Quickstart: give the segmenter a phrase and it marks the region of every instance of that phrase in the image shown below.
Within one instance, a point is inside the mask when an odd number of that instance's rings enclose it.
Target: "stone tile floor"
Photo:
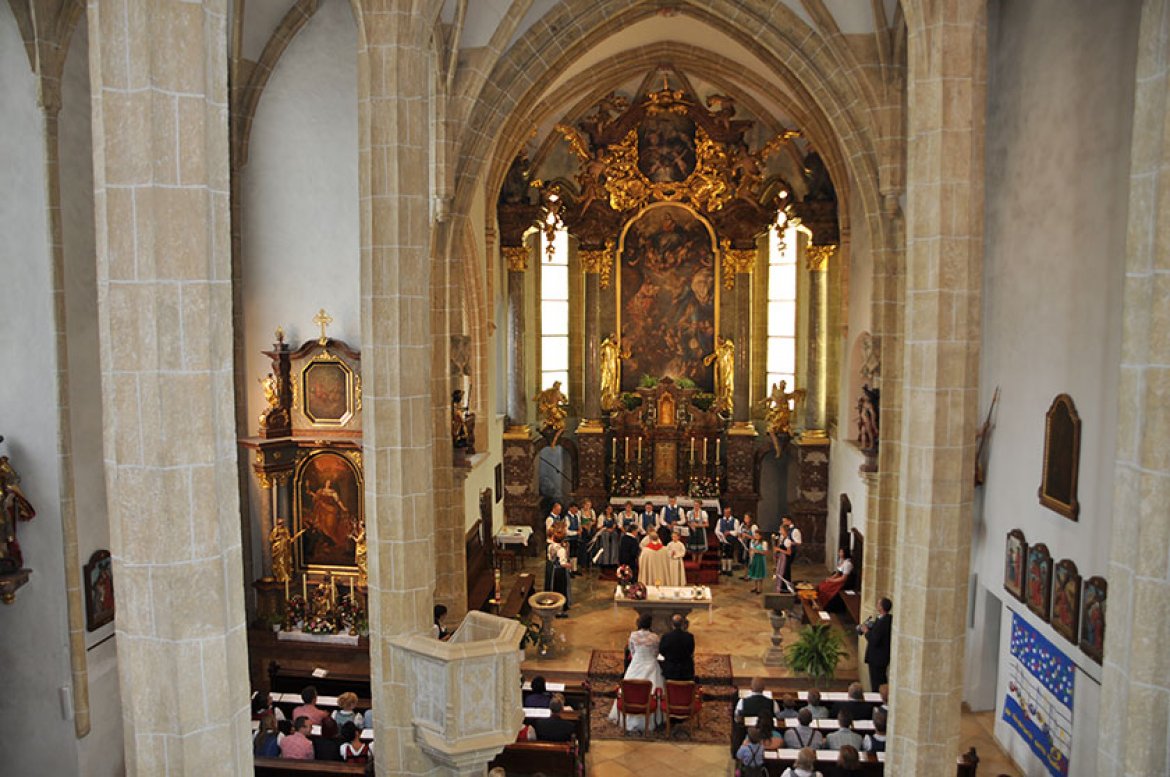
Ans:
[[[621,650],[634,626],[632,613],[616,610],[612,601],[614,582],[598,580],[595,570],[573,579],[573,604],[569,618],[556,620],[556,648],[552,655],[542,659],[529,647],[523,669],[566,678],[585,678],[592,649]],[[714,590],[714,607],[710,624],[705,612],[697,611],[690,618],[698,652],[729,653],[737,682],[747,683],[756,674],[778,679],[794,676],[785,668],[765,667],[761,660],[770,643],[772,628],[758,596],[751,593],[750,583],[739,579],[743,571],[737,569],[734,577],[723,577]],[[594,740],[586,762],[591,777],[631,777],[666,770],[676,777],[708,777],[734,774],[727,746],[648,741],[633,737],[628,740]],[[963,712],[960,752],[974,745],[980,757],[979,775],[1020,777],[1021,772],[995,742],[993,734],[994,712]],[[850,628],[844,628],[846,655],[837,669],[837,681],[851,681],[858,676],[858,641]],[[820,581],[828,572],[806,561],[796,566],[796,580]],[[523,558],[523,570],[536,575],[538,591],[544,574],[542,558]],[[783,630],[785,644],[795,637],[799,624],[792,620]],[[504,587],[506,591],[516,574],[504,575]]]

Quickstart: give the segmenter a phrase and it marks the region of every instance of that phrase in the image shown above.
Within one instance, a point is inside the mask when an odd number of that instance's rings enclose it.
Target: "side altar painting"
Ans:
[[[1073,661],[1017,614],[1013,614],[1009,659],[1006,667],[1008,686],[1003,707],[1003,720],[1015,729],[1054,777],[1068,776],[1072,741],[1075,680],[1076,667]]]
[[[309,455],[297,469],[294,485],[296,511],[294,517],[294,535],[300,533],[298,548],[302,567],[310,569],[355,568],[355,539],[363,524],[361,474],[356,465],[346,456],[333,451],[322,451]]]
[[[704,358],[715,350],[718,301],[715,245],[710,225],[685,206],[663,202],[646,208],[628,224],[622,239],[619,291],[621,349],[630,355],[623,357],[621,390],[634,391],[643,375],[691,379],[702,391],[713,391],[713,370],[704,364]]]

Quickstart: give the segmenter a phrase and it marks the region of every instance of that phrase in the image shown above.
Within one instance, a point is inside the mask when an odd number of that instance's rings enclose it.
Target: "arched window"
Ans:
[[[540,270],[540,388],[550,388],[554,381],[560,381],[562,393],[569,397],[569,244],[567,231],[560,229],[555,232],[551,253],[546,250],[544,234],[540,234],[542,260]]]
[[[769,232],[769,257],[767,281],[767,335],[766,358],[767,388],[784,379],[790,392],[795,387],[796,355],[797,271],[797,228],[786,221]]]

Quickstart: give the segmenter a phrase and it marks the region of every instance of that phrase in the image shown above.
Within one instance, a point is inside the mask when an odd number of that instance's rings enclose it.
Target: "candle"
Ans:
[[[628,461],[629,457],[629,436],[626,436],[624,443],[624,460]]]
[[[717,438],[715,448],[715,458],[717,464],[720,459],[720,454],[721,438]]]
[[[695,439],[693,435],[690,439],[690,463],[693,464],[694,462],[694,455]]]
[[[494,598],[498,604],[501,600],[501,569],[494,569]]]
[[[307,573],[305,573],[302,578],[302,595],[303,599],[307,602]]]
[[[289,585],[290,581],[286,578],[284,582],[285,594],[285,602],[289,601]]]
[[[704,437],[703,441],[702,458],[702,462],[705,466],[707,464],[708,438]]]
[[[642,438],[639,436],[638,440],[637,453],[638,462],[641,463],[642,459]]]
[[[612,439],[611,454],[611,459],[616,460],[616,455],[617,443],[616,436]]]
[[[336,589],[335,580],[332,572],[330,572],[328,577],[329,587],[330,604],[335,606],[336,600]]]

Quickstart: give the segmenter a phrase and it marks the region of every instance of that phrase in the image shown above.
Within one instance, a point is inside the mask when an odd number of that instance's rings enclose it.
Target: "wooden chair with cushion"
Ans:
[[[665,690],[663,698],[663,708],[666,721],[667,736],[671,734],[672,718],[680,718],[685,720],[694,719],[696,728],[701,728],[702,688],[693,681],[678,681],[666,680],[665,685]]]
[[[643,737],[650,727],[652,715],[657,711],[660,699],[660,691],[655,690],[650,680],[622,679],[617,692],[617,703],[619,714],[619,722],[624,735],[628,730],[626,724],[626,715],[643,715],[646,723],[643,729]]]

